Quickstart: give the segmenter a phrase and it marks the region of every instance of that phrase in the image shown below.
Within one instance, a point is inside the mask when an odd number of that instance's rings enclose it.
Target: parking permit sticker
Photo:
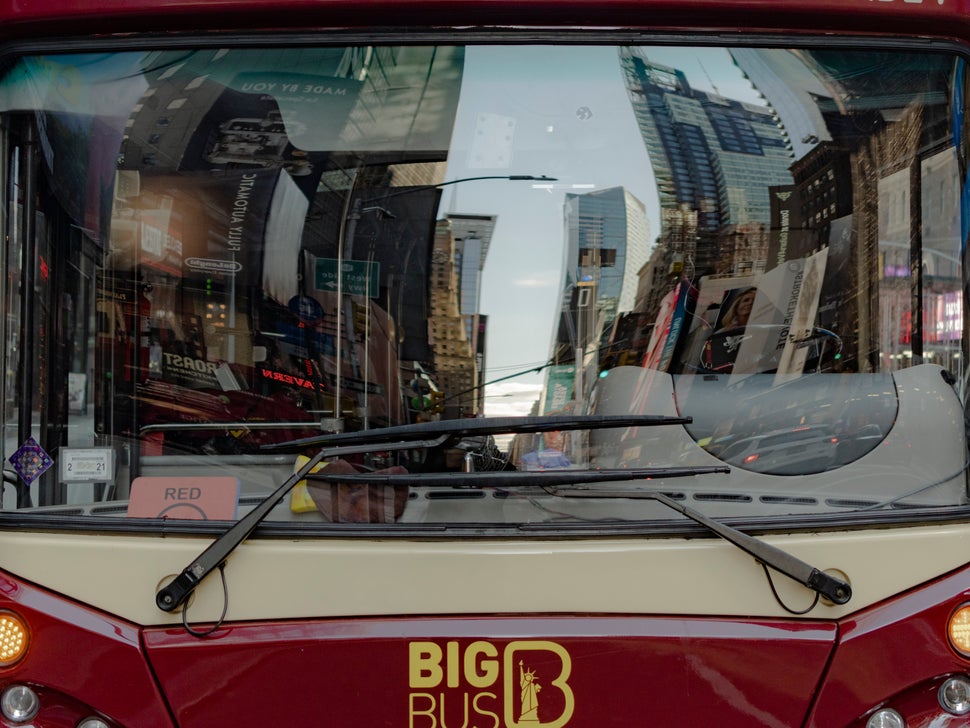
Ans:
[[[61,482],[73,482],[85,483],[114,482],[114,454],[112,448],[61,448],[59,460]]]

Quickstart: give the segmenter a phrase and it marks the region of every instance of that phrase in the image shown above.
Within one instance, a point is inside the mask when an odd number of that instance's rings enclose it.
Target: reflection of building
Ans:
[[[769,270],[787,259],[802,258],[829,243],[831,222],[852,212],[851,179],[847,150],[835,142],[827,125],[820,99],[829,105],[837,88],[824,74],[819,74],[810,54],[799,50],[740,48],[730,50],[732,58],[780,119],[790,139],[796,159],[791,168],[794,184],[771,187],[771,218],[772,236],[766,266]]]
[[[722,233],[721,238],[719,261],[715,268],[718,273],[734,276],[742,276],[761,273],[766,270],[769,245],[769,227],[764,223],[746,223],[731,227]]]
[[[811,72],[806,65],[807,54],[797,50],[745,48],[734,48],[729,51],[734,61],[779,116],[790,139],[796,158],[801,158],[820,142],[830,141],[832,137],[827,129],[817,99],[830,97],[833,91],[823,83],[819,76]]]
[[[921,160],[919,174],[921,236],[919,242],[922,254],[920,303],[923,310],[920,337],[924,357],[950,366],[950,356],[959,351],[959,341],[962,335],[962,310],[960,290],[960,248],[959,197],[956,155],[951,147]],[[892,366],[892,360],[911,357],[914,347],[914,324],[910,261],[913,217],[909,202],[914,190],[915,169],[906,168],[880,179],[877,186],[879,203],[879,286],[880,314],[879,343],[884,365]]]
[[[714,272],[730,273],[735,266],[733,260],[724,261],[725,239],[729,250],[738,249],[748,253],[761,247],[760,240],[740,244],[736,237],[770,222],[769,187],[792,183],[788,168],[792,160],[790,143],[775,114],[768,108],[693,89],[682,71],[652,62],[638,49],[622,49],[621,62],[627,81],[627,87],[654,170],[662,210],[688,210],[696,213],[697,246],[684,248],[682,232],[662,230],[659,244],[668,257],[663,263],[674,280],[688,267],[697,275]],[[752,269],[759,263],[750,259]]]
[[[638,273],[649,257],[649,232],[643,203],[620,186],[585,194],[567,194],[564,207],[566,243],[566,254],[560,319],[551,359],[559,366],[584,361],[584,366],[575,367],[576,386],[581,386],[586,368],[597,366],[599,345],[609,333],[618,315],[634,308],[637,294]]]
[[[655,313],[659,310],[661,300],[669,291],[669,282],[683,276],[693,277],[695,273],[697,255],[698,233],[697,223],[698,213],[684,202],[674,207],[660,209],[663,236],[661,242],[654,249],[649,262],[649,268],[641,272],[641,276],[637,299],[636,311]]]
[[[305,48],[297,56],[266,49],[212,50],[159,56],[126,123],[112,213],[111,276],[142,281],[145,293],[128,292],[128,330],[142,332],[129,359],[154,363],[153,347],[161,347],[161,379],[187,387],[165,364],[179,359],[205,374],[216,360],[240,369],[238,380],[264,395],[286,386],[318,413],[361,418],[373,424],[397,424],[401,418],[398,360],[432,361],[428,337],[428,299],[424,296],[441,179],[455,117],[463,63],[462,49],[406,48]],[[365,291],[355,290],[349,278],[364,270],[380,272]],[[355,218],[353,204],[377,195],[381,201],[362,206]],[[222,386],[208,378],[196,388]],[[342,296],[328,288],[343,280]],[[107,312],[109,291],[101,293]]]
[[[864,369],[879,365],[891,368],[927,356],[947,366],[955,365],[948,352],[962,322],[956,276],[960,234],[956,164],[949,127],[948,60],[886,52],[880,60],[870,52],[747,50],[731,52],[737,63],[775,109],[790,133],[800,157],[792,166],[793,185],[772,187],[772,236],[768,268],[828,246],[828,267],[818,311],[818,325],[835,330],[848,320],[859,321],[854,335],[843,340],[843,366]],[[923,331],[923,320],[934,321],[941,330]],[[923,259],[919,267],[910,262],[916,257]]]
[[[487,318],[479,313],[480,276],[495,222],[495,216],[450,215],[438,223],[432,255],[430,323],[436,382],[446,396],[444,416],[481,415],[484,409],[485,333]]]
[[[476,327],[475,317],[479,315],[480,309],[481,278],[489,246],[496,222],[496,216],[459,214],[451,214],[447,216],[452,235],[455,241],[455,255],[454,264],[459,276],[459,300],[460,312],[466,319],[466,331],[470,338]]]
[[[646,262],[649,252],[649,231],[643,203],[620,186],[585,194],[565,194],[565,213],[567,264],[567,286],[570,282],[569,277],[574,274],[576,281],[594,280],[597,287],[597,306],[603,318],[603,326],[609,325],[619,312],[632,310],[635,300],[638,270]]]
[[[738,101],[692,88],[682,71],[653,63],[636,49],[623,49],[621,59],[630,94],[657,179],[661,208],[686,203],[699,212],[698,226],[701,231],[717,231],[721,225],[768,221],[769,207],[766,186],[789,183],[791,179],[787,169],[792,159],[787,137],[770,109]]]
[[[852,176],[847,149],[832,142],[821,142],[792,165],[794,185],[772,188],[772,239],[768,257],[768,268],[773,267],[789,259],[802,258],[828,244],[831,238],[833,221],[852,213]]]

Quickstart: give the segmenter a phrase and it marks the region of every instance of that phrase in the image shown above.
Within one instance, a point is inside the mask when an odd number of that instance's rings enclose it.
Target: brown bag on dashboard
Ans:
[[[327,520],[336,523],[390,523],[396,521],[403,513],[408,497],[408,485],[372,485],[323,482],[307,479],[307,491],[318,509]],[[359,474],[359,470],[345,460],[338,459],[328,463],[322,471],[328,474]],[[376,471],[372,474],[400,475],[408,473],[404,467],[394,466]]]

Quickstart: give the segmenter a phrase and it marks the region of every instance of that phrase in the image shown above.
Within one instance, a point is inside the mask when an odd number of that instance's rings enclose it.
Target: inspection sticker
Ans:
[[[74,482],[87,483],[114,482],[114,451],[110,448],[61,448],[59,461],[61,482]]]

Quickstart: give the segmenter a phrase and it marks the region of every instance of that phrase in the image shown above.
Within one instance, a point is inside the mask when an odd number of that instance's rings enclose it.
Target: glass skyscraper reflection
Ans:
[[[560,320],[551,360],[557,366],[571,367],[573,389],[578,391],[583,385],[584,373],[595,371],[600,343],[609,332],[619,314],[633,310],[637,293],[638,273],[648,260],[650,237],[644,204],[622,186],[586,193],[566,193],[564,207],[565,253]],[[553,368],[549,375],[562,375],[561,370]]]
[[[655,172],[661,208],[673,208],[685,203],[698,211],[699,231],[717,231],[722,225],[767,222],[769,218],[768,187],[792,183],[788,168],[794,158],[784,130],[770,108],[735,100],[693,88],[682,71],[650,61],[640,49],[626,48],[621,51],[621,61],[636,116]]]

